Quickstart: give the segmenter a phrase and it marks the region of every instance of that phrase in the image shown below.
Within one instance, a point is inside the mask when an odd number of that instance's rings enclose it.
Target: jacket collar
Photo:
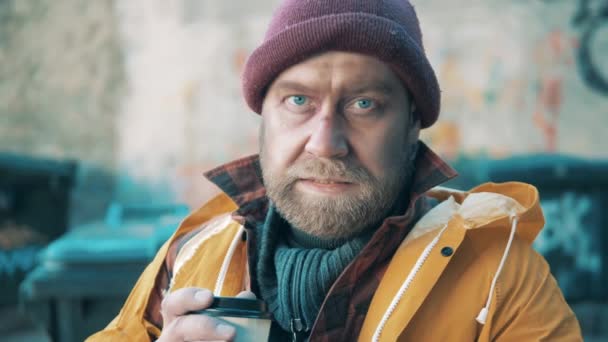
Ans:
[[[259,155],[256,154],[233,161],[215,168],[205,173],[206,178],[215,184],[239,206],[238,215],[258,221],[263,220],[268,204],[268,200],[266,196],[266,190],[263,183]],[[416,198],[437,185],[457,176],[457,172],[422,142],[420,141],[415,163],[415,171],[410,193],[406,198]]]

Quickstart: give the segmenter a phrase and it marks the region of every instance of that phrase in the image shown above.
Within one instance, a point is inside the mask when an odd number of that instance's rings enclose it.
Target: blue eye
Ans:
[[[298,106],[301,106],[307,103],[308,98],[306,96],[298,95],[293,95],[295,96],[290,96],[289,100],[294,104]]]
[[[374,104],[373,100],[367,99],[356,100],[356,106],[360,109],[367,109],[371,108]]]

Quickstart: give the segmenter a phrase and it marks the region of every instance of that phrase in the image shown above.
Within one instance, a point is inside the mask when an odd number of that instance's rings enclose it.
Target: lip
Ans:
[[[351,189],[355,186],[355,184],[344,180],[336,179],[300,179],[297,184],[306,190],[318,193],[331,194],[335,194],[342,193]]]
[[[313,182],[321,184],[335,184],[333,183],[342,184],[352,184],[352,182],[343,179],[333,178],[324,179],[312,178],[303,178],[299,179],[302,181],[306,181]]]

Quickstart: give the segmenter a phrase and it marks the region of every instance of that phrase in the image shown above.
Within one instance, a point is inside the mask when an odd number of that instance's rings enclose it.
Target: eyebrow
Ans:
[[[370,92],[377,92],[385,94],[393,94],[396,90],[394,86],[386,82],[382,81],[375,81],[360,85],[356,85],[347,89],[349,92],[357,94],[361,93]]]
[[[387,82],[381,81],[374,81],[363,85],[347,86],[346,88],[346,92],[358,94],[368,92],[377,92],[387,94],[393,94],[395,91],[395,87]],[[299,92],[313,92],[316,90],[313,88],[296,81],[282,80],[277,82],[274,86],[278,89],[283,90],[291,90]]]
[[[277,83],[272,87],[274,87],[281,90],[291,90],[299,92],[312,92],[314,88],[308,87],[306,86],[301,83],[293,81],[283,80],[279,81],[277,81]]]

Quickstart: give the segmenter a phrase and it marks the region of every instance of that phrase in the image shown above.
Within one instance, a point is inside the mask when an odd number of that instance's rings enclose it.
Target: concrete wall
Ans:
[[[201,171],[236,157],[256,152],[258,117],[250,114],[240,96],[239,74],[246,56],[261,38],[273,5],[271,1],[242,2],[230,1],[226,2],[189,0],[175,1],[132,0],[117,3],[116,7],[124,40],[129,91],[119,115],[118,143],[119,147],[117,157],[121,170],[125,170],[121,177],[120,197],[131,198],[176,192],[178,198],[193,203],[200,203],[209,193],[208,185],[202,181]],[[134,181],[150,185],[145,192],[132,192]]]
[[[438,73],[443,89],[442,123],[428,132],[427,137],[448,154],[454,154],[450,150],[457,146],[462,153],[472,154],[485,153],[496,156],[533,152],[560,152],[589,157],[607,157],[605,136],[608,132],[608,90],[601,92],[590,87],[581,76],[580,67],[588,67],[578,57],[578,51],[582,44],[582,37],[591,22],[587,19],[575,26],[572,21],[584,1],[533,1],[461,0],[457,1],[414,1],[420,14],[427,50]],[[604,18],[591,44],[592,57],[608,81],[608,18]],[[597,6],[601,1],[589,1],[591,17],[600,13]]]
[[[461,154],[498,157],[531,152],[560,152],[589,157],[607,157],[603,136],[608,132],[608,97],[585,84],[578,70],[576,53],[584,27],[573,27],[572,18],[577,9],[577,1],[546,2],[538,1],[461,0],[457,1],[415,1],[423,27],[425,45],[443,87],[443,110],[440,124],[424,133],[424,137],[445,157],[454,158]],[[279,1],[227,2],[189,0],[173,1],[132,0],[118,3],[122,33],[126,38],[127,74],[131,90],[121,113],[119,158],[121,167],[129,171],[130,179],[145,179],[148,184],[162,184],[170,174],[179,197],[195,202],[198,195],[208,191],[200,180],[200,170],[256,150],[257,117],[250,115],[240,96],[238,78],[243,61],[261,39],[273,8]],[[596,44],[604,49],[594,52],[600,56],[608,54],[606,44]],[[165,187],[159,185],[158,191],[165,192]]]
[[[8,0],[0,2],[0,150],[58,158],[74,158],[110,167],[114,166],[116,139],[115,120],[124,89],[123,78],[122,52],[111,0],[88,1],[70,0]]]
[[[259,118],[249,112],[240,96],[239,75],[245,58],[261,40],[277,0],[242,1],[182,0],[118,0],[88,1],[64,0],[10,0],[0,3],[0,149],[56,157],[71,157],[109,169],[118,175],[116,197],[124,201],[184,201],[196,206],[214,190],[201,179],[201,171],[243,155],[256,152]],[[498,157],[531,152],[560,152],[589,157],[608,157],[604,137],[608,130],[608,96],[590,87],[581,76],[577,54],[586,26],[572,24],[578,1],[426,0],[414,0],[423,26],[425,46],[440,79],[443,91],[443,109],[440,123],[424,133],[424,139],[446,157],[455,158],[462,154]],[[608,23],[597,35],[593,50],[596,62],[606,72],[607,41]]]
[[[122,46],[112,0],[81,1],[77,0],[0,0],[0,152],[30,155],[56,159],[75,159],[79,161],[78,181],[73,197],[72,223],[77,224],[100,216],[113,194],[114,179],[111,175],[116,169],[117,142],[118,136],[116,127],[120,104],[124,99],[125,84]]]

